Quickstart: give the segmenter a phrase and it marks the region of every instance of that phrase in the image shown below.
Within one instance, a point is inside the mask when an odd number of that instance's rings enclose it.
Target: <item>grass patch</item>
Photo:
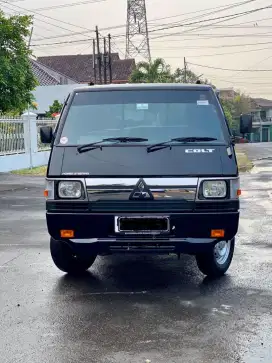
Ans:
[[[238,162],[239,171],[244,172],[251,170],[253,166],[253,164],[245,153],[239,152],[236,153],[236,154]]]
[[[41,176],[45,176],[46,174],[47,166],[41,166],[39,167],[35,167],[31,169],[23,169],[12,171],[12,174],[23,175]]]

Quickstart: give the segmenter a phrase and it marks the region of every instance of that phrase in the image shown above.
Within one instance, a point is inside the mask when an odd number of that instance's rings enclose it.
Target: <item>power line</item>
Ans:
[[[164,17],[151,19],[148,23],[151,23],[160,20],[168,19],[191,14],[194,14],[211,10],[219,9],[228,7],[229,6],[237,6],[245,4],[248,1],[242,1],[244,2],[239,2],[227,5],[220,5],[222,6],[208,8],[196,11],[184,13],[181,13],[176,15]],[[185,19],[186,21],[194,18],[188,18],[190,19]],[[212,13],[208,13],[209,16]],[[225,10],[224,8],[222,11]]]
[[[272,56],[268,56],[270,57],[267,57],[253,64],[249,69],[250,70],[252,70],[252,67],[254,67],[258,65],[271,58],[272,58]],[[239,70],[237,74],[236,72],[233,76],[235,76],[235,77],[241,73],[242,72],[240,69],[240,72]]]
[[[56,19],[52,17],[46,16],[42,14],[39,14],[36,9],[33,10],[24,8],[17,5],[9,4],[12,6],[22,9],[22,10],[31,12],[38,15],[39,16],[48,18],[61,23],[87,30],[87,32],[91,31],[90,29],[77,25]],[[227,7],[225,5],[221,11],[224,11],[229,9],[229,8],[242,5],[249,2],[255,1],[257,0],[248,0],[250,1],[246,1],[233,4],[232,5]],[[61,29],[67,30],[72,33],[72,31],[71,30],[51,23],[51,24],[46,21],[39,19],[36,20],[52,25]],[[125,24],[121,25],[119,25],[107,28],[101,29],[103,30],[107,30],[121,28],[125,27]],[[153,20],[159,20],[162,18],[158,18]],[[85,34],[82,32],[78,34]],[[199,16],[203,18],[203,15]],[[221,8],[223,7],[219,7],[217,8]],[[205,16],[208,14],[204,14]],[[3,3],[3,1],[0,1],[1,2]],[[68,36],[68,33],[67,35],[64,36]],[[11,9],[11,10],[15,11],[12,9]],[[73,34],[76,35],[76,33]]]
[[[44,16],[45,17],[66,24],[76,27],[84,29],[88,31],[89,32],[94,32],[91,30],[86,28],[73,24],[56,19],[48,16]],[[58,42],[54,44],[53,45],[68,44],[78,43],[79,41],[67,41],[69,42]],[[44,15],[42,15],[38,13],[18,6],[15,7],[20,8],[26,11],[30,11],[35,14],[38,14],[38,16],[42,16]],[[86,35],[82,34],[87,38],[85,39],[80,41],[81,42],[91,41],[93,39],[91,39]],[[51,24],[57,27],[62,28],[71,32],[71,30],[70,29],[66,29],[62,27]],[[112,27],[107,27],[109,28],[105,28],[102,30],[108,30]],[[48,24],[48,22],[47,21],[43,21],[44,22]],[[113,47],[114,46],[114,42],[112,42]],[[31,44],[32,47],[36,45]],[[0,0],[1,4],[2,3],[4,2]],[[47,44],[51,46],[52,44]],[[39,19],[39,21],[42,21],[42,20]],[[14,9],[10,9],[13,10],[14,12]],[[120,52],[122,53],[121,49]]]
[[[234,34],[230,35],[220,34],[198,34],[190,34],[185,36],[190,38],[186,39],[176,39],[168,40],[167,43],[173,42],[174,43],[178,42],[179,44],[176,45],[177,48],[181,42],[190,40],[191,37],[194,37],[197,40],[218,39],[229,38],[233,38],[235,35],[235,38],[247,38],[264,37],[262,38],[268,37],[268,38],[272,37],[272,32],[268,33],[245,34]],[[153,41],[152,44],[160,45],[161,42],[165,43],[165,41]]]
[[[170,25],[168,26],[152,29],[148,33],[153,33],[165,30],[174,29],[174,28],[190,26],[210,21],[217,20],[221,20],[215,23],[201,25],[193,29],[189,29],[184,32],[177,33],[178,35],[182,35],[188,32],[196,30],[204,27],[208,27],[213,26],[224,21],[227,21],[232,20],[239,17],[257,12],[263,10],[267,9],[272,8],[272,5],[267,6],[238,13],[237,13],[211,18],[206,19],[192,22],[186,24],[182,23],[175,24],[171,23],[165,24],[166,25]],[[175,33],[170,33],[172,34],[162,34],[156,37],[150,38],[152,39],[163,38],[163,37],[176,35]],[[115,37],[123,37],[124,35],[119,34],[121,35],[112,36]]]
[[[208,45],[204,45],[186,46],[186,49],[199,49],[203,48],[207,49],[228,48],[246,46],[250,46],[263,45],[272,44],[272,40],[267,42],[254,43],[234,44],[228,44],[212,46]],[[38,47],[54,45],[67,44],[81,43],[82,42],[90,41],[92,38],[89,38],[85,39],[81,39],[69,41],[65,41],[50,43],[32,44],[33,47]],[[171,48],[169,47],[162,47],[158,48],[152,48],[155,50],[170,50]],[[172,46],[172,50],[176,50],[177,48],[178,47],[173,47]]]
[[[83,40],[76,40],[74,41],[66,41],[54,43],[41,44],[37,45],[32,44],[32,46],[56,45],[61,44],[66,44],[80,42]],[[219,47],[234,47],[239,46],[256,45],[271,44],[271,42],[265,42],[261,43],[245,44],[227,45],[222,45]],[[196,46],[198,47],[190,47],[191,49],[200,48],[202,47],[200,46]],[[206,48],[218,48],[218,46],[213,47],[203,46]],[[166,35],[164,35],[159,36],[162,37]],[[117,37],[112,36],[115,38]],[[90,40],[89,37],[88,39]],[[271,5],[270,7],[272,7]],[[76,26],[75,24],[74,26]]]
[[[72,44],[85,42],[89,42],[94,38],[87,38],[85,39],[76,40],[68,41],[57,42],[51,43],[35,44],[31,44],[31,47],[39,47],[55,45],[68,44]]]
[[[227,55],[233,55],[245,53],[260,51],[265,50],[271,50],[271,47],[267,47],[265,48],[261,48],[244,51],[233,52],[219,53],[202,54],[200,55],[187,55],[187,57],[192,58],[210,57],[216,56]],[[164,58],[175,58],[180,59],[180,56],[168,56]]]
[[[226,5],[215,8],[211,8],[215,11],[210,12],[210,11],[204,14],[203,14],[193,17],[185,19],[182,21],[187,21],[196,19],[200,19],[206,16],[211,16],[211,15],[226,11],[234,8],[237,7],[251,3],[258,0],[247,0],[242,2],[231,4],[227,6]],[[180,25],[180,22],[174,22],[176,23],[171,22],[171,23],[162,24],[165,25]],[[219,11],[214,9],[218,9],[219,7]],[[212,9],[207,9],[207,10],[211,10]],[[166,16],[165,19],[167,18]]]
[[[35,39],[35,41],[38,41],[44,39],[49,39],[63,37],[79,35],[83,35],[84,33],[88,33],[90,32],[89,28],[88,30],[79,32],[72,32],[70,29],[68,34],[65,34],[57,35],[53,37],[52,36],[48,37],[42,37],[41,35],[41,39]],[[158,20],[164,19],[181,16],[182,15],[192,14],[219,8],[226,8],[226,6],[219,6],[219,7],[203,9],[203,10],[196,11],[185,13],[180,14],[172,16],[160,18],[155,18],[151,20],[151,22],[160,21]],[[113,26],[106,28],[101,29],[103,30],[110,30],[127,27],[126,26],[126,24],[122,24],[122,25]],[[45,21],[36,18],[35,17],[36,21],[44,22],[44,23],[52,25],[61,29],[66,29],[67,28],[63,28],[51,23],[51,24]],[[40,25],[35,25],[49,31],[53,31],[52,29],[43,27]],[[38,9],[32,9],[35,11],[45,9],[49,9],[47,8],[42,8]],[[231,5],[236,5],[244,3],[242,2],[239,2]],[[17,11],[11,8],[9,9],[15,12]],[[22,0],[16,0],[13,2],[18,1],[24,1]],[[33,10],[24,9],[27,11],[31,11]],[[10,15],[14,14],[8,13],[6,14]],[[83,4],[81,3],[73,3],[76,4]],[[122,34],[123,38],[126,35]],[[44,16],[41,13],[40,16]],[[188,20],[192,19],[193,18],[189,18]],[[8,4],[12,5],[10,2]],[[89,3],[90,0],[88,0]],[[57,18],[56,21],[58,21]]]
[[[192,12],[185,13],[167,17],[157,18],[153,19],[149,22],[147,23],[158,21],[164,19],[187,15],[189,14],[193,14],[202,12],[214,9],[222,9],[218,11],[223,11],[227,10],[231,7],[239,6],[244,4],[248,2],[248,1],[244,2],[240,2],[232,4],[228,6],[226,6],[226,5],[213,8],[209,8]],[[90,32],[88,30],[84,32],[76,32],[72,33],[71,30],[68,34],[64,34],[57,36],[52,37],[47,37],[47,39],[58,38],[61,37],[66,36],[64,37],[70,36],[79,35]],[[111,30],[121,28],[123,28],[127,25],[123,24],[121,25],[114,26],[107,28],[102,29],[104,30]],[[204,17],[202,15],[191,18],[183,19],[186,21],[200,17]],[[210,15],[212,13],[208,13],[203,15],[205,16],[208,14]],[[37,41],[42,40],[40,39],[35,39],[35,41]],[[124,33],[120,36],[124,37]],[[43,38],[41,39],[46,39],[46,37],[41,37]],[[36,11],[39,9],[33,9]],[[47,29],[51,31],[53,30],[51,29]],[[217,11],[213,12],[213,13],[217,13],[215,12]]]
[[[112,41],[112,37],[110,36],[111,47],[113,48],[114,46],[119,52],[120,53],[125,57],[125,55],[123,51]],[[99,35],[103,38],[104,38],[104,34],[103,36],[99,31]]]
[[[71,30],[51,23],[54,26],[61,29],[68,30],[69,34],[62,35],[58,36],[55,36],[55,38],[61,37],[63,36],[78,35],[86,33],[91,32],[91,30],[77,25],[59,20],[52,17],[47,17],[47,18],[72,26],[84,29],[87,31],[83,32],[72,32]],[[225,5],[221,11],[225,11],[231,7],[239,6],[249,2],[256,1],[254,0],[249,0],[251,1],[246,1],[233,4],[232,5],[227,7]],[[38,14],[35,9],[34,10],[27,9],[17,6],[17,8],[20,8],[24,10],[29,11],[33,13],[37,13],[38,15],[39,16],[45,16],[41,14]],[[104,30],[116,29],[119,28],[124,27],[124,25],[118,25],[118,26],[101,29]],[[48,24],[48,22],[40,19],[37,19],[37,20]],[[60,43],[53,43],[56,44],[66,44],[64,43],[58,42]],[[41,40],[41,38],[39,39],[34,40],[37,41]],[[46,39],[46,37],[42,37],[42,39],[45,39]],[[51,39],[53,37],[48,37],[49,40],[49,38]],[[204,21],[208,21],[210,19],[208,19]],[[15,6],[17,5],[13,5],[11,6]],[[217,8],[221,8],[223,7],[219,7]],[[160,19],[162,18],[158,18],[158,20]],[[78,41],[81,42],[81,40]],[[69,44],[71,43],[66,43]]]
[[[222,29],[226,28],[227,29],[231,28],[232,29],[236,29],[236,28],[240,29],[249,28],[249,27],[242,27],[240,26],[246,24],[251,24],[253,21],[252,19],[251,21],[249,21],[233,24],[228,24],[218,25],[215,23],[206,25],[205,28],[210,31],[209,27]],[[251,29],[264,28],[268,28],[272,27],[272,26],[263,26],[255,25],[257,23],[262,21],[271,20],[272,18],[272,17],[267,17],[269,18],[263,18],[254,20],[254,21],[254,24],[250,26]],[[173,37],[183,35],[184,37],[184,34],[187,35],[186,32],[182,31],[184,32],[171,33],[167,33],[163,35],[166,36]],[[120,37],[124,37],[124,34],[118,34],[114,35],[115,38]],[[151,40],[162,38],[162,36],[158,36],[160,37],[150,37]],[[183,27],[191,27],[191,25],[183,24]],[[179,39],[175,39],[177,40],[170,40],[173,41],[179,41]],[[229,19],[227,20],[231,20],[233,19]],[[160,40],[163,41],[164,43],[164,40]],[[223,22],[218,22],[221,23]]]
[[[47,37],[42,39],[35,39],[35,42],[37,42],[44,39],[53,39],[67,37],[79,35],[83,35],[91,32],[89,31],[91,30],[85,30],[87,31],[73,32],[71,30],[71,33],[59,35]],[[102,28],[102,32],[103,31],[111,30],[123,27],[125,27],[125,25],[113,26],[105,28]],[[33,40],[34,42],[34,39]]]
[[[44,15],[32,10],[21,7],[20,7],[17,5],[11,5],[17,8],[21,9],[25,11],[28,11],[39,16],[40,17],[44,17],[52,20],[58,22],[65,24],[82,29],[86,30],[85,31],[80,33],[82,35],[87,37],[85,34],[90,32],[94,32],[94,30],[89,29],[85,27],[60,20],[61,19],[52,18],[54,17]],[[63,29],[70,32],[76,34],[70,29],[69,29],[62,27],[62,26],[50,23],[47,21],[40,19],[36,19],[39,21],[53,26],[57,28]],[[100,29],[103,31],[119,28],[120,26],[121,25],[117,26],[107,27]],[[8,8],[8,9],[16,12],[13,8],[7,7],[5,2],[3,6],[3,0],[0,0],[0,3],[2,3],[2,6]],[[19,12],[17,11],[18,14]]]
[[[200,67],[214,69],[226,71],[249,72],[272,72],[272,69],[264,70],[265,69],[260,70],[256,69],[252,70],[254,69],[249,70],[251,69],[232,69],[216,67],[211,66],[203,65],[192,63],[187,62],[187,64],[194,66],[198,66]]]
[[[88,37],[89,36],[83,34],[86,38],[86,39],[78,41],[79,40],[74,41],[62,42],[57,42],[53,44],[51,43],[47,45],[53,46],[51,45],[58,45],[58,46],[62,44],[73,44],[81,42],[91,41],[92,39]],[[95,32],[86,28],[69,23],[58,20],[51,17],[45,16],[46,17],[54,20],[59,21],[66,24],[72,25],[72,26],[81,28],[85,29],[89,32]],[[66,29],[60,26],[56,26],[57,25],[52,24],[53,25],[59,28],[61,28],[69,31],[70,33],[71,31],[70,29]],[[30,11],[29,10],[21,7],[15,6],[18,8],[20,8],[26,11]],[[38,20],[46,23],[49,24],[47,21],[40,20],[40,19]],[[112,27],[107,27],[109,28],[105,28],[102,30],[108,30]],[[44,16],[38,13],[37,12],[38,16]],[[113,41],[112,43],[113,47],[115,45]],[[38,45],[35,45],[31,44],[32,47]],[[1,4],[2,3],[4,2],[0,0]],[[13,11],[14,11],[14,9],[10,9]],[[122,53],[121,49],[120,52],[121,53]],[[6,5],[3,6],[6,7]],[[117,49],[117,46],[116,47]]]
[[[47,21],[41,19],[37,19],[37,20],[46,24],[51,25],[57,28],[62,29],[67,31],[72,32],[71,29],[68,29],[59,25],[54,24]],[[0,0],[1,6],[8,9],[13,11],[18,14],[20,14],[20,12],[15,10],[14,9],[7,6],[5,2],[5,6],[2,0]],[[38,16],[43,17],[47,17],[45,16],[37,13]],[[52,18],[55,21],[62,22],[62,21]],[[24,10],[28,11],[28,9],[21,8]],[[88,30],[89,32],[93,32],[92,30]],[[14,6],[16,5],[11,5]]]
[[[12,6],[28,12],[30,12],[44,18],[47,18],[52,20],[61,23],[71,26],[79,28],[93,32],[93,30],[88,29],[88,28],[73,24],[69,22],[63,21],[59,19],[54,18],[50,16],[45,15],[35,11],[21,7],[17,5],[9,4]],[[53,24],[50,25],[52,25],[56,27],[61,28],[66,30],[71,31],[71,29],[63,28],[61,26]],[[0,0],[0,3],[5,4],[3,0]],[[48,24],[49,24],[47,21],[43,21],[44,22]],[[9,8],[10,10],[14,10],[13,8]],[[4,5],[2,6],[6,7],[8,6]],[[42,21],[42,20],[39,19],[39,21]]]
[[[214,23],[201,25],[195,28],[183,31],[184,32],[177,33],[175,34],[183,35],[188,32],[193,31],[198,29],[202,29],[202,28],[214,26],[216,24],[231,20],[235,19],[242,16],[250,14],[249,13],[248,11],[247,13],[232,15],[227,19],[220,20]],[[153,39],[163,38],[168,36],[172,36],[174,34],[168,35],[163,35],[163,34],[154,38]],[[258,11],[260,11],[260,9],[252,11],[250,13]],[[171,29],[171,27],[167,28],[170,29]],[[270,7],[272,7],[271,5]]]
[[[202,23],[206,23],[204,22],[216,20],[229,18],[235,16],[242,15],[240,16],[246,15],[263,10],[267,9],[272,8],[272,5],[268,5],[270,6],[267,6],[251,10],[233,14],[221,16],[213,18],[206,19],[195,22],[193,22],[185,25],[191,25]],[[176,25],[171,25],[168,27],[164,27],[157,29],[149,31],[152,32],[166,30],[178,27],[180,27],[185,26],[182,24],[174,24]]]
[[[63,4],[52,6],[47,7],[35,8],[32,10],[37,11],[44,11],[57,9],[61,8],[65,8],[77,6],[88,4],[98,3],[107,1],[105,0],[88,0],[86,1],[76,2],[68,4]]]

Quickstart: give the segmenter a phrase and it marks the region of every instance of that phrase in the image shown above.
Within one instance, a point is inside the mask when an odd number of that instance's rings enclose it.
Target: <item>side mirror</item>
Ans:
[[[242,114],[240,117],[240,133],[243,134],[251,133],[252,132],[253,116],[248,114]]]
[[[40,128],[40,138],[42,143],[46,144],[50,144],[52,142],[53,138],[53,131],[52,127],[48,126],[44,126]]]

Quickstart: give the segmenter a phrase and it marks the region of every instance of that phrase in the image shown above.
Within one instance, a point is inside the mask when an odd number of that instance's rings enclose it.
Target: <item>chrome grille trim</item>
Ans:
[[[182,188],[179,187],[175,188],[159,188],[161,189],[153,188],[149,188],[155,200],[166,200],[164,199],[173,200],[181,200],[194,201],[196,196],[196,188]],[[129,200],[129,198],[134,189],[135,188],[117,189],[108,188],[100,189],[102,188],[97,189],[93,188],[89,189],[87,188],[88,197],[90,201],[115,200]]]
[[[156,187],[197,187],[198,183],[198,178],[186,178],[180,177],[182,178],[143,178],[143,179],[149,188]],[[108,186],[115,189],[117,187],[131,187],[134,189],[136,185],[140,178],[86,178],[86,184],[87,188],[92,187],[106,187]]]
[[[194,201],[196,197],[196,193],[198,182],[198,178],[142,178],[151,192],[155,200],[162,200],[169,199]],[[140,178],[99,178],[95,179],[86,179],[86,184],[89,201],[96,202],[96,201],[115,200],[128,201],[130,196],[134,189]]]

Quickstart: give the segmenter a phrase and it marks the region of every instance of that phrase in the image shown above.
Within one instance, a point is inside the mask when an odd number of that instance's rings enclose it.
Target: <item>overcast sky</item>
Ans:
[[[212,21],[217,23],[213,27],[207,26],[211,21],[162,31],[150,32],[150,38],[151,54],[152,58],[163,57],[172,68],[183,67],[183,57],[186,57],[188,63],[198,64],[188,66],[198,74],[203,74],[219,87],[234,87],[245,91],[255,97],[263,97],[272,98],[272,72],[259,72],[255,70],[272,70],[272,8],[245,15],[232,20],[220,19]],[[86,4],[86,0],[7,0],[9,4],[2,8],[8,13],[12,13],[11,9],[25,13],[26,9],[30,10],[39,9],[35,15],[35,24],[33,36],[33,48],[35,56],[44,55],[91,53],[92,46],[88,39],[94,36],[93,30],[97,24],[100,29],[111,27],[117,28],[100,32],[106,35],[110,32],[113,36],[114,44],[113,50],[120,52],[120,57],[124,57],[125,47],[126,0],[108,0]],[[177,22],[185,24],[243,12],[272,5],[272,1],[266,0],[255,0],[250,3],[234,7],[228,10],[212,14],[222,6],[230,6],[246,0],[189,0],[146,0],[149,30],[157,29],[165,24],[167,28]],[[76,6],[47,10],[42,8],[64,4],[70,4],[75,2],[84,4]],[[40,46],[43,44],[76,40],[85,40],[78,43]],[[68,36],[70,32],[78,32],[82,34]],[[232,71],[219,70],[215,68],[226,68]],[[241,68],[251,72],[238,72]],[[42,17],[42,15],[55,18],[51,19]],[[62,23],[61,21],[73,24],[74,26]],[[200,67],[200,65],[212,67],[213,68]],[[179,32],[175,36],[170,34]]]

